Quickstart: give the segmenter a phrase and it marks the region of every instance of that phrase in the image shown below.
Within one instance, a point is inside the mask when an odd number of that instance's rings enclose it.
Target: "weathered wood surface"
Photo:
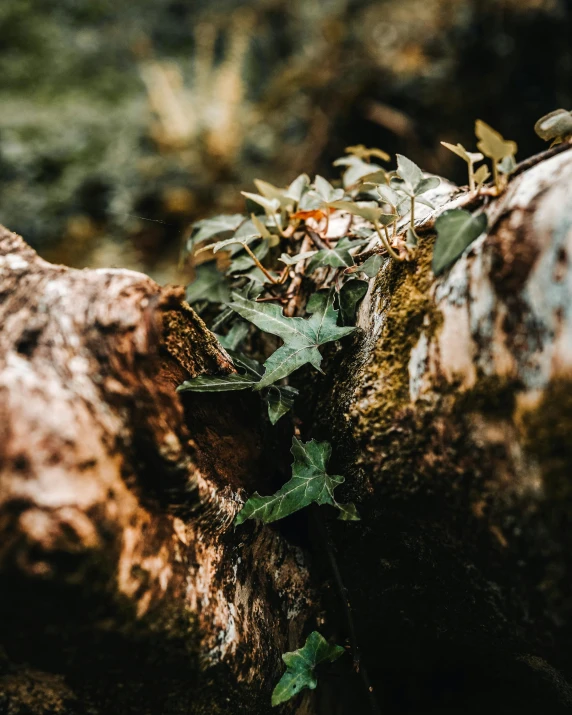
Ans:
[[[405,266],[388,261],[371,287],[358,315],[361,332],[352,349],[327,368],[335,384],[324,390],[315,418],[324,425],[315,434],[331,434],[341,446],[338,468],[347,474],[345,499],[355,499],[364,521],[335,529],[340,566],[355,613],[358,640],[390,711],[401,701],[406,712],[440,712],[446,706],[468,714],[498,706],[498,712],[551,712],[572,707],[571,690],[561,673],[572,680],[572,152],[566,150],[516,176],[503,196],[485,200],[490,228],[451,269],[435,281],[430,270],[432,236],[422,240],[417,262]]]
[[[319,607],[314,587],[326,578],[323,553],[304,530],[244,526],[235,531],[230,524],[244,494],[255,488],[266,494],[285,475],[290,459],[280,437],[270,446],[259,420],[259,405],[252,395],[176,396],[175,386],[190,375],[233,369],[225,354],[175,289],[161,289],[146,277],[125,271],[73,271],[44,263],[13,233],[0,235],[0,431],[0,609],[0,705],[11,713],[246,713],[269,713],[269,693],[281,671],[279,653],[299,646]],[[352,608],[357,642],[384,713],[561,712],[572,708],[572,578],[570,517],[572,510],[572,154],[569,149],[521,172],[501,197],[484,199],[490,228],[447,273],[435,280],[430,270],[431,234],[429,218],[416,260],[406,265],[388,261],[372,284],[359,313],[360,333],[329,354],[325,376],[311,384],[304,401],[304,435],[334,442],[333,471],[347,475],[340,498],[356,501],[363,521],[329,525]],[[368,712],[358,677],[288,705],[284,712],[324,715]],[[336,614],[334,589],[324,589],[329,631],[350,637],[343,610]],[[450,206],[468,200],[458,192]]]
[[[313,605],[302,555],[273,531],[249,526],[236,535],[232,526],[242,488],[269,483],[255,401],[227,396],[181,402],[174,389],[182,380],[202,372],[230,371],[231,362],[184,300],[182,289],[162,289],[144,275],[122,270],[72,270],[43,262],[20,238],[2,229],[0,238],[0,603],[1,614],[0,707],[1,712],[171,713],[268,712],[269,692],[281,672],[280,653],[297,646]],[[49,703],[61,702],[62,711]]]

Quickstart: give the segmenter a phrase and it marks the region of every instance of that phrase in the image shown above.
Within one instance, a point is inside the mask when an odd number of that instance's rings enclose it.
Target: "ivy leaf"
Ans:
[[[562,109],[557,109],[544,116],[537,121],[534,127],[536,134],[542,139],[546,141],[557,140],[561,141],[572,136],[572,112]]]
[[[243,321],[237,320],[225,336],[217,335],[217,338],[220,344],[226,349],[235,351],[245,339],[249,331],[249,324]]]
[[[356,317],[359,304],[365,295],[368,289],[368,282],[357,279],[349,280],[340,288],[339,297],[340,312],[342,319],[344,325],[355,325]]]
[[[206,246],[197,251],[198,254],[211,250],[214,254],[223,249],[231,250],[228,248],[233,245],[241,245],[243,246],[251,241],[261,238],[259,234],[252,234],[242,237],[238,237],[234,236],[230,238]]]
[[[400,154],[397,154],[397,174],[403,183],[403,187],[407,190],[408,195],[415,195],[417,186],[424,179],[422,170],[412,161]]]
[[[230,231],[235,231],[244,220],[243,214],[234,214],[232,215],[222,215],[198,221],[193,225],[193,232],[187,243],[187,248],[190,252],[193,246],[219,234]]]
[[[498,163],[498,170],[502,173],[508,176],[513,172],[516,167],[516,161],[513,155],[505,157],[501,162]]]
[[[377,192],[383,201],[393,207],[397,207],[402,200],[402,199],[389,185],[385,184],[380,184],[377,188]]]
[[[490,176],[490,171],[486,165],[482,165],[475,173],[474,178],[477,191]]]
[[[268,407],[268,413],[271,424],[275,425],[279,419],[289,411],[292,407],[296,397],[299,393],[296,388],[288,386],[280,386],[272,385],[269,389],[266,399]]]
[[[278,260],[282,262],[288,266],[292,266],[297,264],[301,261],[305,260],[315,255],[318,251],[310,251],[291,256],[283,252],[281,256]]]
[[[374,254],[369,258],[359,267],[359,271],[364,273],[370,278],[374,277],[378,274],[381,267],[384,261],[384,257],[379,254]]]
[[[339,200],[330,204],[331,207],[336,208],[361,217],[372,223],[380,222],[383,225],[389,225],[395,221],[398,217],[393,214],[387,214],[374,202],[357,202]]]
[[[487,124],[481,120],[477,120],[475,126],[475,132],[477,137],[480,141],[477,145],[478,150],[496,162],[500,162],[506,157],[514,156],[517,151],[517,145],[514,141],[504,140],[501,134],[494,130]]]
[[[296,651],[286,653],[281,657],[288,668],[273,691],[271,703],[273,707],[287,701],[306,688],[315,689],[317,685],[317,681],[314,671],[317,665],[324,662],[334,662],[346,651],[340,646],[330,644],[315,630],[307,638],[304,646]]]
[[[354,260],[349,251],[367,242],[364,240],[353,241],[346,236],[341,239],[332,247],[319,250],[311,259],[308,264],[306,270],[307,274],[311,273],[320,267],[327,266],[336,268],[343,267],[349,267],[354,265]]]
[[[256,380],[249,376],[233,373],[228,375],[214,376],[199,376],[184,382],[176,388],[176,392],[184,392],[188,391],[201,392],[213,392],[232,391],[250,389],[256,384]]]
[[[360,158],[352,155],[338,159],[334,162],[334,166],[348,166],[343,175],[343,183],[345,190],[355,185],[361,180],[367,180],[368,177],[372,178],[374,174],[379,175],[382,181],[385,174],[383,168],[377,164],[366,162]]]
[[[219,272],[214,263],[210,262],[201,264],[196,267],[196,272],[195,279],[187,286],[186,293],[186,298],[188,302],[192,304],[201,300],[217,303],[224,303],[228,301],[230,296],[228,285],[223,275]]]
[[[356,156],[361,159],[369,159],[373,157],[377,158],[383,161],[389,162],[390,158],[389,154],[377,148],[368,148],[362,144],[345,147],[345,152]]]
[[[245,299],[238,293],[233,293],[233,302],[229,305],[245,319],[253,323],[261,330],[281,337],[285,343],[264,362],[265,372],[262,379],[254,389],[259,390],[285,377],[303,365],[310,362],[319,371],[322,357],[317,348],[325,343],[340,339],[355,329],[346,327],[341,328],[336,325],[338,313],[333,306],[333,290],[326,294],[314,294],[307,306],[307,311],[313,314],[309,319],[284,317],[281,307],[270,303],[259,303]]]
[[[280,208],[281,204],[279,200],[275,198],[268,198],[265,196],[248,192],[242,191],[241,194],[255,203],[263,207],[268,215],[274,215]]]
[[[227,272],[229,274],[236,274],[250,269],[256,264],[249,254],[241,251],[239,255],[231,261],[230,265]],[[262,261],[268,253],[270,247],[267,241],[263,240],[253,251],[254,254],[259,261]]]
[[[353,505],[341,505],[336,502],[333,492],[336,487],[346,480],[340,475],[328,475],[326,469],[331,453],[331,445],[327,442],[318,442],[314,440],[304,443],[293,437],[291,450],[294,460],[292,467],[292,478],[273,495],[266,497],[261,496],[256,492],[246,503],[234,522],[239,525],[248,519],[254,519],[269,523],[285,517],[305,507],[314,502],[320,505],[327,504],[340,509],[340,519],[360,520]]]
[[[314,186],[315,190],[324,203],[328,204],[342,198],[345,192],[341,189],[336,189],[325,179],[319,175],[316,175],[314,182]]]
[[[458,143],[455,145],[442,141],[441,142],[442,145],[461,158],[469,165],[471,165],[484,159],[484,155],[479,152],[469,152],[464,148],[462,144]]]
[[[432,263],[433,273],[437,275],[458,258],[468,246],[487,229],[487,217],[485,213],[481,213],[474,216],[468,211],[460,209],[452,209],[445,212],[436,219],[435,226],[438,236],[434,247]]]
[[[290,184],[286,192],[286,195],[291,198],[297,203],[299,203],[303,195],[309,186],[310,184],[310,177],[306,174],[301,174]]]

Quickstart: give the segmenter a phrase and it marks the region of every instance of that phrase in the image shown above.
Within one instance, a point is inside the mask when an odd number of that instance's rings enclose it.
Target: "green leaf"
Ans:
[[[296,397],[299,393],[294,387],[286,386],[280,386],[272,385],[269,389],[266,399],[268,407],[268,413],[271,424],[275,425],[279,419],[289,411],[292,407]]]
[[[217,339],[224,348],[228,350],[237,350],[248,334],[249,330],[249,324],[243,321],[237,320],[225,336],[217,335]]]
[[[368,148],[362,144],[345,147],[345,152],[356,156],[361,159],[367,159],[374,157],[384,161],[389,162],[391,157],[385,152],[377,148]]]
[[[379,254],[374,254],[363,263],[359,268],[360,271],[366,274],[369,278],[373,278],[378,274],[380,269],[384,262],[384,257]]]
[[[360,202],[344,201],[340,200],[331,203],[330,206],[361,217],[372,223],[378,222],[384,225],[389,225],[395,221],[398,217],[393,214],[387,214],[374,202]]]
[[[537,121],[534,127],[536,133],[542,140],[549,141],[558,139],[562,140],[568,137],[572,136],[572,112],[562,109],[557,109],[544,116]]]
[[[434,247],[432,263],[433,273],[437,275],[458,258],[468,246],[487,229],[487,217],[485,213],[481,213],[474,216],[469,212],[461,209],[452,209],[445,212],[436,219],[435,226],[438,236]]]
[[[436,188],[440,185],[440,179],[434,176],[422,179],[418,184],[415,190],[415,198],[426,192],[432,190]]]
[[[490,176],[490,171],[486,165],[482,165],[475,173],[474,177],[475,183],[477,190],[479,189]]]
[[[400,154],[397,154],[397,174],[404,183],[404,187],[407,191],[408,195],[415,195],[416,188],[423,179],[423,172],[415,163],[404,156]]]
[[[299,203],[302,196],[310,185],[310,177],[306,174],[301,174],[290,184],[286,192],[286,195],[293,199],[297,203]]]
[[[273,198],[271,199],[261,195],[248,192],[242,191],[242,195],[251,200],[255,203],[263,207],[268,215],[273,215],[279,210],[281,205],[280,200]]]
[[[498,169],[502,174],[509,175],[513,172],[516,167],[516,161],[513,155],[505,157],[501,162],[498,163]]]
[[[231,307],[245,319],[255,324],[260,330],[282,337],[284,345],[272,354],[264,363],[265,373],[261,381],[254,389],[259,390],[285,377],[306,363],[312,364],[316,369],[320,369],[321,357],[318,347],[328,342],[340,339],[355,329],[346,327],[341,328],[336,325],[338,313],[333,306],[333,290],[326,294],[314,294],[306,309],[312,314],[309,319],[284,317],[281,307],[270,303],[259,303],[245,299],[239,293],[234,293]]]
[[[475,126],[475,132],[477,137],[480,141],[477,145],[478,150],[496,162],[500,162],[506,157],[514,156],[517,151],[517,144],[513,141],[504,140],[501,134],[494,130],[487,124],[481,120],[477,120]]]
[[[469,165],[471,165],[484,159],[483,153],[475,152],[469,152],[458,142],[456,146],[446,142],[442,141],[441,142],[442,145],[461,158]]]
[[[283,252],[281,256],[278,260],[289,266],[295,265],[302,261],[315,255],[318,251],[310,251],[291,256]]]
[[[352,187],[362,180],[366,181],[373,178],[374,174],[383,181],[386,173],[382,167],[376,164],[366,162],[356,156],[347,156],[339,159],[334,162],[334,166],[348,166],[343,175],[343,184],[345,189]]]
[[[341,646],[329,644],[318,632],[314,631],[307,638],[304,646],[296,651],[285,653],[282,657],[287,669],[272,693],[271,706],[276,706],[287,701],[306,688],[315,689],[317,685],[317,681],[314,671],[317,665],[323,662],[335,662],[345,651]]]
[[[345,282],[339,292],[340,313],[344,325],[355,325],[356,317],[359,304],[365,295],[368,289],[368,282],[356,279]]]
[[[307,275],[311,273],[320,267],[327,266],[336,268],[343,267],[349,267],[354,265],[354,260],[349,251],[354,249],[365,242],[364,240],[352,240],[347,237],[343,237],[332,247],[319,250],[311,259],[308,264],[306,270]]]
[[[238,237],[234,236],[230,238],[206,246],[197,251],[197,254],[210,250],[215,253],[222,249],[230,250],[231,245],[244,245],[256,239],[260,238],[260,234],[252,234],[242,237]]]
[[[201,264],[196,267],[196,272],[195,279],[187,286],[186,293],[186,299],[190,304],[203,300],[216,303],[224,303],[229,300],[229,287],[223,275],[219,272],[214,263],[210,262]]]
[[[334,498],[334,489],[346,480],[341,475],[328,475],[326,469],[331,453],[331,445],[327,442],[318,442],[314,440],[304,443],[293,437],[291,451],[294,458],[292,466],[292,478],[273,495],[266,497],[261,496],[256,492],[246,503],[234,522],[239,525],[248,519],[254,519],[269,523],[283,518],[305,507],[314,502],[320,505],[327,504],[339,509],[344,513],[340,518],[348,519],[348,514],[355,513],[354,520],[359,519],[357,512],[353,511],[349,505],[339,505]]]
[[[184,382],[177,387],[177,392],[193,391],[196,392],[214,392],[242,390],[251,388],[256,384],[256,380],[248,376],[234,373],[229,375],[215,376],[199,376]]]
[[[402,201],[402,197],[399,197],[397,193],[387,184],[381,184],[377,187],[377,191],[383,201],[393,207],[395,207]]]
[[[191,250],[193,246],[219,234],[230,231],[235,231],[246,218],[241,214],[235,214],[231,215],[222,215],[198,221],[193,225],[193,232],[187,243],[187,249]]]
[[[254,266],[255,262],[249,254],[241,251],[239,255],[231,261],[230,265],[227,272],[229,274],[236,274],[248,270]],[[257,245],[254,249],[253,252],[260,262],[268,253],[269,247],[268,241],[264,240]]]
[[[330,203],[344,197],[344,191],[341,189],[336,189],[325,179],[319,175],[316,175],[314,182],[314,188],[324,203]]]

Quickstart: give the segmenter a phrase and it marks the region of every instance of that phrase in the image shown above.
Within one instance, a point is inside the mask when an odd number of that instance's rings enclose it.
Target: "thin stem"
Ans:
[[[278,215],[275,211],[272,215],[273,215],[274,221],[279,234],[282,238],[286,238],[285,237],[280,224],[278,220]]]
[[[468,166],[469,168],[469,172],[468,176],[469,180],[469,189],[471,193],[475,191],[474,165],[472,161],[470,161]]]
[[[410,208],[411,216],[411,220],[410,218],[411,226],[412,229],[415,233],[415,223],[414,225],[415,219],[415,198],[413,195],[411,198],[411,210]]]
[[[265,267],[261,264],[259,260],[249,246],[245,242],[244,247],[247,252],[253,260],[256,265],[270,281],[274,284],[278,283],[279,281],[269,273]]]
[[[495,159],[492,160],[493,170],[493,175],[494,183],[496,188],[499,192],[501,191],[501,187],[500,187],[498,170],[497,163]]]
[[[388,239],[385,235],[381,232],[379,222],[374,222],[374,226],[380,239],[390,255],[396,260],[400,261],[404,260],[393,248],[390,243]]]

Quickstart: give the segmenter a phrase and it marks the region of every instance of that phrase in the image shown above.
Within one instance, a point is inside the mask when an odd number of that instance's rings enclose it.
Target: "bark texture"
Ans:
[[[572,152],[568,149],[515,176],[504,196],[484,201],[490,228],[443,277],[435,280],[430,269],[432,242],[430,223],[416,262],[404,265],[388,261],[372,285],[359,313],[360,334],[349,354],[328,369],[336,385],[323,391],[317,415],[339,446],[339,467],[348,475],[345,498],[356,500],[364,521],[335,529],[340,566],[354,610],[358,640],[378,686],[385,712],[483,712],[558,712],[572,708],[572,690],[565,680],[572,675],[572,531],[572,198]],[[467,199],[457,195],[449,207]]]
[[[296,647],[314,605],[302,554],[271,530],[248,527],[235,537],[232,525],[242,489],[268,482],[256,402],[231,396],[183,403],[174,391],[182,380],[202,372],[227,372],[233,369],[229,359],[202,322],[184,302],[182,289],[162,289],[144,275],[125,271],[76,271],[43,262],[19,237],[3,229],[0,234],[0,606],[0,712],[13,713],[264,713],[268,712],[269,692],[281,672],[280,653]]]
[[[269,693],[282,670],[278,655],[301,645],[305,633],[315,626],[321,598],[330,612],[329,632],[356,641],[383,713],[565,712],[572,708],[572,534],[572,201],[572,150],[568,149],[518,172],[501,198],[481,198],[490,229],[437,281],[430,270],[433,216],[426,219],[416,260],[405,265],[387,260],[362,303],[355,339],[330,352],[325,377],[310,384],[303,403],[305,437],[329,439],[335,447],[330,471],[347,475],[339,499],[356,501],[362,522],[327,524],[354,617],[350,625],[332,590],[313,586],[329,578],[322,573],[323,552],[310,562],[313,535],[300,520],[275,530],[248,524],[235,532],[230,524],[246,492],[270,493],[290,461],[278,432],[264,433],[255,396],[230,394],[177,398],[175,386],[190,375],[232,370],[231,361],[175,289],[161,289],[146,277],[125,271],[74,271],[44,263],[15,234],[0,233],[0,574],[0,706],[11,713],[269,714]],[[368,696],[356,676],[288,704],[282,712],[328,715],[369,712]],[[472,199],[455,190],[446,209]]]

